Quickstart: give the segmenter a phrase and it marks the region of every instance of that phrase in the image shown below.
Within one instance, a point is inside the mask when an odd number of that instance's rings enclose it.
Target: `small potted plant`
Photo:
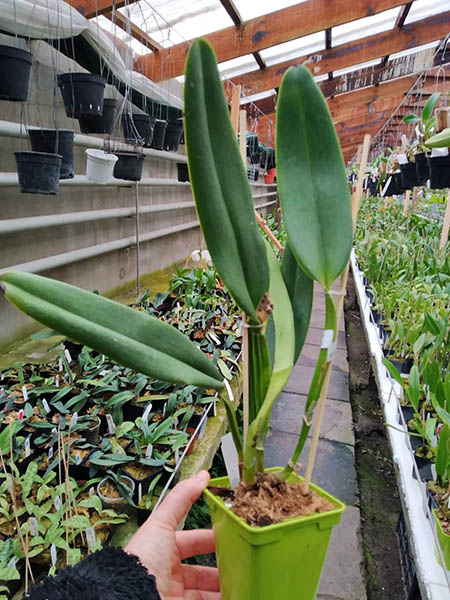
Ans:
[[[123,512],[130,506],[134,507],[133,494],[135,487],[134,482],[128,477],[122,474],[120,471],[116,473],[108,469],[106,476],[97,484],[97,493],[100,498],[105,509],[112,509]]]

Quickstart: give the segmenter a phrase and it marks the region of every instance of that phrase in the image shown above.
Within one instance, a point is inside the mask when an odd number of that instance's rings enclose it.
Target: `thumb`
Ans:
[[[193,503],[197,500],[208,484],[210,477],[208,471],[200,471],[196,475],[177,484],[175,487],[164,500],[160,506],[151,516],[149,520],[152,524],[166,525],[175,530],[180,522],[189,511]]]

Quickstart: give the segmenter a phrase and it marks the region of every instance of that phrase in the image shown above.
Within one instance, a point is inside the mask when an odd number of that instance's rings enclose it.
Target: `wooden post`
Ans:
[[[238,131],[239,123],[240,101],[241,91],[241,85],[237,85],[233,87],[231,105],[231,121],[233,129],[237,136]]]
[[[410,198],[411,194],[411,190],[407,190],[405,194],[403,209],[403,217],[406,217],[408,213]]]
[[[448,239],[450,224],[450,191],[449,191],[447,200],[447,204],[444,219],[441,236],[440,243],[440,249],[443,249]]]
[[[330,366],[323,385],[319,399],[309,455],[305,473],[305,488],[308,492],[318,446],[321,427],[331,371],[331,366]],[[357,184],[352,199],[352,212],[353,230],[355,233],[356,227],[362,193],[363,182],[369,153],[371,136],[365,135],[361,153],[361,158]],[[340,287],[336,307],[337,327],[336,338],[338,337],[339,325],[343,310],[344,299],[348,276],[350,263],[349,261],[341,275],[340,282]]]

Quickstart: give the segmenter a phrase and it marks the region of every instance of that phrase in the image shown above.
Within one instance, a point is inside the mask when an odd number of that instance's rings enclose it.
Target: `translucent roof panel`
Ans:
[[[415,0],[405,21],[405,24],[411,23],[439,13],[450,9],[448,0]]]
[[[376,65],[380,63],[380,59],[378,58],[373,60],[362,63],[348,67],[343,69],[337,70],[333,72],[333,76],[336,77],[351,72]]]
[[[436,49],[440,42],[441,41],[436,41],[430,43],[412,48],[396,53],[389,55],[389,60],[399,58],[426,50],[432,49]]]
[[[234,24],[219,0],[141,0],[126,7],[119,9],[124,15],[129,15],[133,23],[145,32],[163,47],[168,47],[221,29]]]
[[[294,5],[305,1],[307,0],[278,0],[275,2],[272,0],[234,0],[234,5],[239,13],[243,21],[245,21]]]
[[[150,51],[148,47],[144,45],[139,41],[130,35],[120,27],[104,16],[101,16],[94,18],[90,21],[96,24],[104,30],[111,34],[115,37],[123,41],[136,53],[140,55],[146,54]]]
[[[274,89],[270,89],[259,93],[244,97],[241,98],[241,104],[245,104],[251,102],[255,102],[262,99],[272,96],[276,94],[276,90]]]
[[[253,55],[249,54],[242,56],[220,63],[219,66],[219,70],[221,74],[222,78],[230,78],[251,71],[256,71],[259,67]]]
[[[397,17],[401,8],[397,7],[377,14],[337,26],[332,29],[332,42],[333,46],[339,45],[389,30],[393,28]]]
[[[325,35],[323,31],[312,34],[262,50],[260,53],[268,66],[283,61],[301,57],[311,53],[317,52],[325,48]]]

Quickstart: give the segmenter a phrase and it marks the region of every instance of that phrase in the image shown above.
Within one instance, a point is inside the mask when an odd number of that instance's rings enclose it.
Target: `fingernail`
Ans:
[[[202,470],[195,475],[195,479],[197,479],[200,483],[200,481],[206,486],[209,481],[210,477],[209,473],[205,470]]]

